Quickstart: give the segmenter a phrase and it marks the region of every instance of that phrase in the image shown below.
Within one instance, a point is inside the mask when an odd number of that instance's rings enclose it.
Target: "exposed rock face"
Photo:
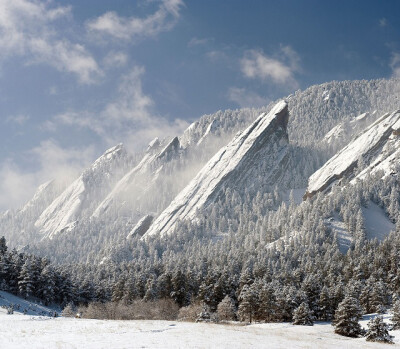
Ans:
[[[211,159],[188,185],[162,213],[153,224],[143,238],[158,234],[162,235],[171,233],[178,221],[187,219],[191,220],[195,219],[197,211],[205,208],[220,197],[224,188],[230,187],[239,190],[259,190],[264,186],[276,184],[283,176],[289,159],[287,128],[289,114],[286,102],[281,101],[267,114],[261,114],[254,123],[241,133],[236,136],[227,146],[223,148]]]
[[[145,154],[140,163],[127,173],[115,186],[112,190],[98,206],[91,217],[98,218],[107,213],[112,208],[117,211],[122,210],[124,206],[129,206],[134,209],[133,201],[138,202],[150,189],[154,181],[161,172],[163,165],[179,154],[180,148],[180,143],[178,137],[175,137],[162,148],[160,143],[157,139],[151,142]]]
[[[374,115],[377,113],[363,113],[354,118],[349,121],[343,122],[339,124],[334,127],[326,134],[322,140],[324,143],[331,145],[336,143],[340,143],[348,141],[356,134],[362,130],[370,124],[377,115]]]
[[[328,159],[327,163],[312,175],[309,180],[307,191],[304,198],[311,197],[318,193],[329,189],[333,183],[344,177],[351,178],[355,168],[358,166],[360,160],[367,164],[372,164],[376,163],[375,167],[384,161],[392,157],[392,153],[385,146],[393,141],[392,137],[398,132],[400,123],[400,110],[390,114],[385,114],[374,123],[363,131],[360,135],[329,160]]]
[[[142,236],[145,234],[151,225],[154,217],[150,215],[146,215],[141,219],[139,221],[129,234],[128,233],[127,239],[128,239],[137,235]]]
[[[35,223],[35,225],[45,237],[51,238],[56,234],[62,231],[66,228],[72,228],[74,222],[80,219],[85,212],[91,209],[94,203],[100,199],[109,191],[113,181],[119,174],[123,172],[122,168],[127,162],[128,155],[121,143],[119,145],[108,150],[99,158],[70,185],[45,209]]]

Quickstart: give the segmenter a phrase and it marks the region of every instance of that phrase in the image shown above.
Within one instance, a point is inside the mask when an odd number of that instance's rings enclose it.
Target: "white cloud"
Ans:
[[[209,43],[213,39],[205,38],[200,39],[196,37],[193,37],[188,43],[188,47],[192,47],[205,45]]]
[[[30,116],[29,115],[19,114],[20,115],[15,115],[9,116],[6,118],[6,122],[8,123],[13,122],[11,123],[15,123],[21,126],[25,124],[30,118]]]
[[[295,51],[288,46],[283,46],[280,50],[278,57],[271,57],[258,50],[250,50],[246,51],[243,57],[240,61],[241,66],[241,70],[245,77],[253,79],[258,79],[264,82],[272,82],[281,85],[287,85],[291,87],[297,87],[298,84],[293,74],[299,70],[299,58]]]
[[[111,67],[109,68],[117,67],[121,67],[126,65],[128,61],[128,55],[122,52],[111,52],[106,55],[106,56],[103,61],[106,67]]]
[[[228,93],[228,97],[229,99],[237,104],[241,107],[258,107],[263,106],[268,104],[268,102],[266,98],[264,98],[253,92],[248,91],[244,88],[241,88],[233,87],[229,89]]]
[[[392,70],[392,77],[396,78],[400,78],[400,53],[394,52],[393,51],[390,63],[390,66]]]
[[[80,82],[85,83],[89,83],[93,82],[95,77],[101,74],[101,72],[96,61],[83,45],[71,42],[65,38],[61,37],[55,28],[55,21],[71,17],[71,11],[70,7],[53,6],[53,1],[47,1],[41,2],[33,0],[0,0],[0,48],[2,59],[6,59],[15,56],[22,56],[31,64],[43,63],[52,66],[58,70],[75,74]]]
[[[147,142],[156,136],[162,137],[179,134],[189,125],[186,121],[178,119],[172,121],[157,115],[153,111],[154,103],[151,97],[146,95],[143,91],[141,78],[145,71],[143,67],[135,66],[130,72],[121,79],[118,94],[114,100],[106,104],[99,112],[89,111],[69,112],[57,115],[52,121],[46,123],[45,127],[49,130],[53,130],[60,124],[81,127],[79,128],[89,129],[99,136],[109,145],[114,145],[122,141],[131,148],[143,147]]]
[[[130,40],[142,37],[147,37],[154,36],[162,32],[170,30],[175,24],[180,15],[181,8],[184,4],[182,0],[161,0],[161,3],[156,11],[152,14],[144,18],[134,17],[123,17],[114,12],[108,12],[94,19],[87,22],[87,28],[91,33],[95,33],[123,40]]]
[[[379,20],[379,24],[382,28],[383,27],[387,26],[388,22],[387,24],[387,20],[386,18],[382,18]]]
[[[28,200],[32,197],[37,187],[48,180],[57,179],[61,181],[69,182],[77,176],[80,171],[91,163],[96,155],[94,147],[89,147],[83,150],[80,148],[62,148],[54,139],[41,142],[39,146],[25,153],[37,166],[37,170],[29,171],[22,169],[11,160],[7,160],[0,165],[0,194],[0,210],[4,210],[10,208],[19,208]]]

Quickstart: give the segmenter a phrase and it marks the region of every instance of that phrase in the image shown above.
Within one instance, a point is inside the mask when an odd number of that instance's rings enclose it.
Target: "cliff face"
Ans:
[[[398,141],[394,138],[398,134],[400,127],[400,111],[396,111],[390,114],[385,114],[374,123],[363,131],[361,134],[335,155],[324,165],[309,178],[307,191],[304,198],[311,197],[318,193],[329,189],[334,183],[342,178],[352,178],[354,170],[358,165],[361,160],[370,167],[370,171],[374,168],[379,166],[383,162],[389,161],[393,156],[389,148],[396,149],[394,145]]]
[[[125,206],[134,207],[136,202],[140,202],[140,199],[149,192],[155,189],[156,182],[155,181],[162,171],[164,165],[179,155],[181,149],[179,139],[175,137],[163,147],[158,139],[151,142],[144,156],[137,166],[132,169],[121,179],[104,199],[97,207],[91,218],[100,218],[109,213],[110,208],[117,211],[123,211]]]
[[[114,180],[120,176],[123,172],[123,168],[128,159],[128,154],[121,144],[108,150],[87,169],[52,202],[42,213],[35,223],[36,226],[45,238],[52,238],[56,234],[75,225],[77,221],[85,215],[87,211],[91,211],[95,203],[103,199],[104,195],[110,190]]]
[[[287,103],[281,100],[268,114],[262,114],[245,130],[234,138],[228,145],[223,148],[210,160],[187,186],[161,214],[152,225],[143,238],[158,234],[162,235],[171,233],[178,221],[187,219],[192,220],[196,218],[196,212],[205,208],[221,196],[224,188],[234,188],[240,191],[260,190],[263,186],[274,185],[284,176],[286,166],[288,162],[288,143],[287,126],[289,115]]]

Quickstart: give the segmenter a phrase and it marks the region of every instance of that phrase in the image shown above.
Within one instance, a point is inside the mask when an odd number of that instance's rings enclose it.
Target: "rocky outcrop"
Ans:
[[[35,223],[35,225],[44,236],[51,239],[55,234],[76,225],[72,224],[81,218],[91,207],[109,191],[113,181],[118,176],[123,173],[122,167],[128,163],[127,159],[128,155],[122,144],[120,144],[108,150],[87,169],[54,200],[42,213]]]
[[[231,187],[237,190],[260,190],[264,186],[273,185],[279,181],[284,175],[285,168],[288,162],[288,143],[287,126],[289,114],[287,103],[281,100],[268,114],[262,114],[245,130],[236,136],[228,145],[223,148],[210,160],[187,186],[161,214],[152,225],[143,238],[158,234],[162,235],[172,233],[177,222],[187,219],[191,220],[195,219],[197,212],[202,210],[221,196],[225,188]]]
[[[147,231],[151,225],[153,221],[154,217],[150,215],[146,215],[141,219],[139,221],[136,225],[127,236],[127,239],[129,239],[135,236],[143,236]]]
[[[391,140],[391,136],[399,130],[400,116],[400,110],[389,114],[385,114],[370,126],[363,131],[358,137],[351,142],[334,156],[324,165],[309,178],[308,187],[304,199],[314,196],[316,193],[328,190],[335,182],[344,177],[351,179],[354,171],[358,166],[360,159],[366,164],[372,164],[378,158],[380,158],[379,162],[383,161],[385,157],[389,157],[391,154],[385,151],[385,145]]]
[[[91,217],[96,218],[100,218],[108,212],[112,206],[115,211],[130,209],[135,209],[133,201],[138,202],[150,189],[155,178],[160,175],[161,168],[172,159],[180,154],[180,143],[178,137],[174,137],[163,148],[161,143],[156,139],[151,142],[141,161],[122,178],[98,206]]]

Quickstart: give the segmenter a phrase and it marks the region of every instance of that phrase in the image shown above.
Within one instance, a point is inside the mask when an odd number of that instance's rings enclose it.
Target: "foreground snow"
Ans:
[[[353,339],[335,335],[332,326],[327,323],[318,323],[312,327],[283,324],[228,325],[163,321],[117,321],[95,320],[64,318],[54,318],[16,314],[7,316],[4,309],[0,309],[0,348],[97,348],[243,348],[382,348],[386,345],[366,342],[364,338]],[[396,345],[390,347],[399,347],[400,331],[394,331]]]

